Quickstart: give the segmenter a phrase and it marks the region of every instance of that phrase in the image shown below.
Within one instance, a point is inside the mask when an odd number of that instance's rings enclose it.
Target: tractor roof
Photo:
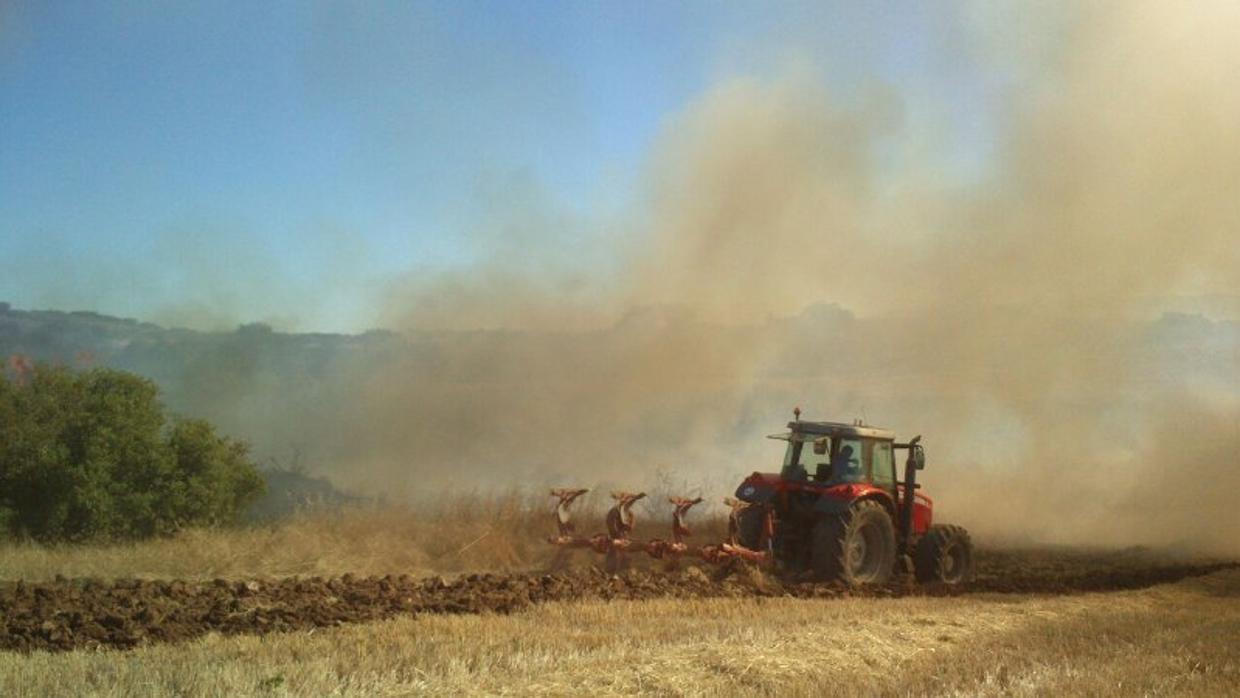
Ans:
[[[888,440],[894,440],[895,435],[894,431],[876,427],[864,425],[827,422],[795,421],[787,423],[794,434],[810,434],[837,437],[841,436],[864,437]]]

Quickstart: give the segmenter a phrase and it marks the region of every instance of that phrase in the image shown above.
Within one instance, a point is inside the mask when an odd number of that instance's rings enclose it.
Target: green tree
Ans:
[[[39,365],[30,373],[0,378],[0,531],[43,540],[80,540],[92,538],[137,538],[171,532],[187,526],[235,523],[248,504],[263,493],[264,484],[242,443],[217,434],[210,424],[197,420],[168,420],[158,399],[158,389],[151,381],[126,372],[100,368],[78,373],[62,367]]]

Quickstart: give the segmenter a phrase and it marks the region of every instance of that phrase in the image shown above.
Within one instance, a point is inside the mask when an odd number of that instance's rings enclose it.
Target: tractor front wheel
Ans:
[[[971,580],[973,573],[973,549],[970,537],[963,527],[951,525],[934,525],[918,540],[914,553],[914,567],[917,580],[922,583],[937,583],[949,585],[961,584]]]
[[[883,584],[889,580],[894,570],[897,554],[894,524],[887,510],[879,501],[863,500],[854,504],[843,514],[822,519],[813,529],[811,563],[815,576],[822,580],[838,579],[850,585]]]

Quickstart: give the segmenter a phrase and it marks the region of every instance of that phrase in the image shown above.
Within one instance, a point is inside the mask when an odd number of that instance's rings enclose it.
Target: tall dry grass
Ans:
[[[46,580],[56,577],[119,577],[200,579],[300,575],[450,574],[466,571],[494,571],[540,569],[549,565],[556,550],[544,540],[556,530],[551,510],[554,502],[545,492],[513,491],[496,495],[456,493],[421,507],[357,507],[302,513],[275,524],[243,528],[188,530],[168,538],[128,543],[81,545],[0,544],[0,579]],[[670,525],[670,504],[652,494],[651,502],[639,508],[638,537],[668,537]],[[722,504],[704,502],[690,520],[699,543],[721,541],[726,525]],[[591,492],[575,505],[579,533],[588,534],[604,530],[603,515],[611,501],[604,492]],[[591,553],[578,550],[572,554],[589,560]]]

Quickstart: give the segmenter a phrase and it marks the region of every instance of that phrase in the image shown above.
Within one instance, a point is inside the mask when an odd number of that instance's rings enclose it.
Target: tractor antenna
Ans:
[[[794,421],[799,422],[799,419],[802,412],[799,406],[795,406],[793,411],[794,415]]]

